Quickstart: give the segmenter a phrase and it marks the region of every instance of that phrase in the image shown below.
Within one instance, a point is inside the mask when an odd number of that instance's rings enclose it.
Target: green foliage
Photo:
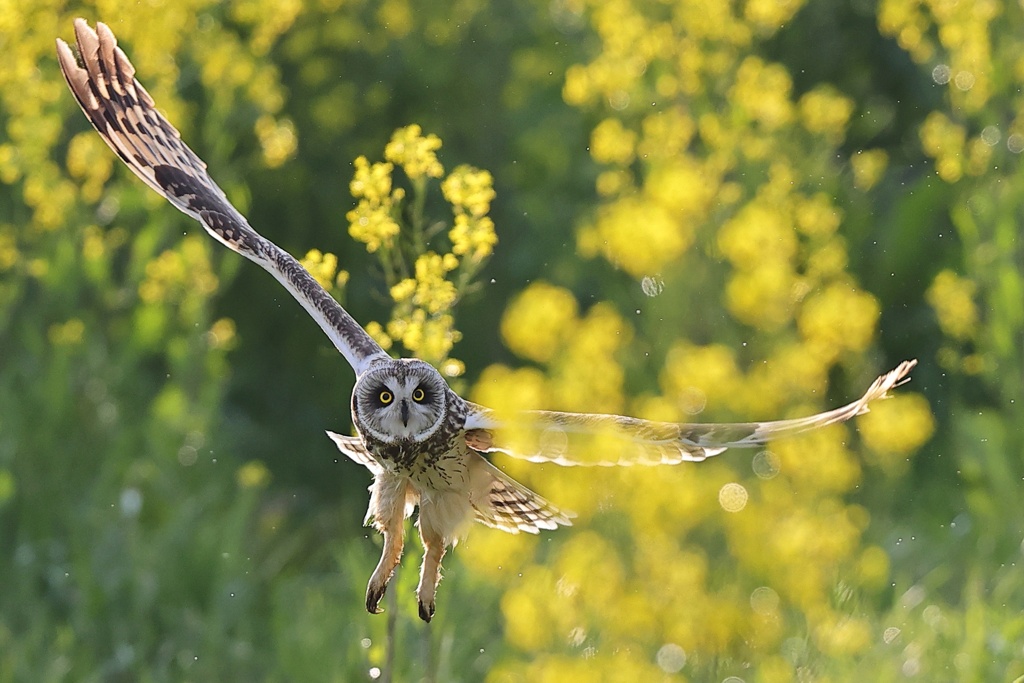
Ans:
[[[1019,568],[1024,527],[1024,261],[1020,239],[1024,121],[1020,103],[1022,10],[1016,3],[883,0],[879,3],[563,1],[553,3],[192,0],[122,9],[37,2],[0,11],[0,43],[8,47],[0,79],[0,577],[0,681],[365,680],[382,671],[398,680],[646,680],[675,673],[680,680],[1010,680],[1024,674],[1024,585]],[[306,263],[377,336],[446,365],[474,398],[492,405],[628,412],[657,419],[751,419],[807,412],[853,395],[883,366],[918,356],[914,381],[855,425],[772,446],[772,454],[729,453],[703,466],[595,472],[498,463],[580,517],[575,528],[536,539],[478,529],[449,556],[434,623],[419,624],[412,597],[419,554],[412,543],[380,618],[363,612],[362,591],[376,560],[376,539],[360,526],[368,474],[335,454],[322,429],[346,430],[351,373],[319,331],[264,273],[228,253],[122,169],[76,109],[56,66],[53,44],[78,15],[110,23],[157,102],[255,226]],[[349,230],[363,216],[374,230]]]

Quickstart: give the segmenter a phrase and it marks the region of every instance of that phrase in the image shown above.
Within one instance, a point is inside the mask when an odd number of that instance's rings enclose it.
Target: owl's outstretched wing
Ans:
[[[69,87],[89,120],[106,142],[136,175],[180,210],[199,221],[212,236],[229,248],[261,266],[279,280],[321,327],[359,375],[377,358],[386,358],[384,351],[293,257],[254,231],[208,174],[205,163],[181,141],[179,133],[155,108],[153,99],[134,77],[135,68],[117,45],[115,36],[105,24],[98,22],[95,31],[82,19],[75,19],[75,30],[81,64],[66,42],[57,39],[58,58]]]
[[[678,464],[687,461],[701,461],[731,448],[745,448],[761,446],[771,440],[792,436],[849,419],[869,411],[869,402],[886,397],[890,390],[906,382],[917,360],[909,360],[876,379],[860,399],[837,409],[803,418],[765,422],[688,424],[654,422],[624,416],[540,411],[529,411],[504,420],[485,407],[472,404],[466,423],[466,437],[469,447],[481,452],[502,452],[515,457],[535,462],[549,462],[567,466],[587,465],[594,466]]]

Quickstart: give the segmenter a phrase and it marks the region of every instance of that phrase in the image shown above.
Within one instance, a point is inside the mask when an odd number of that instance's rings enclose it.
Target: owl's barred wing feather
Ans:
[[[562,526],[570,526],[573,513],[561,510],[542,497],[506,475],[494,466],[481,458],[481,465],[486,467],[489,481],[482,495],[474,497],[472,501],[476,521],[491,527],[515,534],[522,532],[537,534],[541,530],[552,530]]]
[[[183,143],[177,130],[157,111],[150,95],[134,77],[135,68],[117,45],[115,36],[105,24],[98,22],[95,31],[82,19],[75,19],[75,32],[81,64],[67,43],[57,39],[58,58],[69,87],[89,120],[106,142],[136,175],[180,210],[199,221],[210,234],[224,245],[266,269],[291,293],[321,327],[359,376],[375,358],[387,356],[380,347],[293,257],[254,231],[208,174],[205,163]]]
[[[624,416],[538,411],[525,412],[509,420],[501,420],[488,409],[472,404],[466,425],[468,446],[480,452],[500,452],[534,462],[549,462],[567,466],[587,465],[596,466],[676,464],[687,461],[701,461],[731,448],[745,448],[761,446],[771,440],[793,436],[825,426],[845,421],[869,411],[869,402],[887,397],[890,390],[906,382],[917,360],[909,360],[876,379],[860,399],[837,409],[803,418],[765,422],[705,424],[679,424],[648,421]]]
[[[383,468],[370,454],[361,439],[357,437],[346,436],[335,433],[328,430],[326,433],[340,451],[356,463],[362,465],[375,474],[382,472]]]

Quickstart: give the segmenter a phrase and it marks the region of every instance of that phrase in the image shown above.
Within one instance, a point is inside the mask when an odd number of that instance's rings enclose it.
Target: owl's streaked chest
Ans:
[[[407,478],[421,491],[463,488],[468,482],[468,466],[469,450],[460,431],[441,430],[422,442],[407,440],[390,443],[384,443],[367,436],[364,441],[370,454],[388,473]]]

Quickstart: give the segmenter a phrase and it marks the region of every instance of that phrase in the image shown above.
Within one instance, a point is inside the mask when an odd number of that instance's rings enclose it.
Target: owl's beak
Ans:
[[[408,427],[409,411],[408,401],[402,399],[400,409],[400,414],[402,422],[404,426]]]

